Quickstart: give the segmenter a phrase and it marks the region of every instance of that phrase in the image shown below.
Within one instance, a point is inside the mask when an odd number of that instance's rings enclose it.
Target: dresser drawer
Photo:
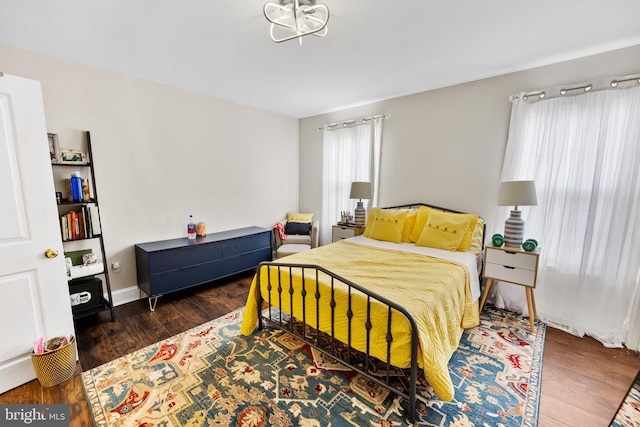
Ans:
[[[537,266],[538,255],[534,254],[519,252],[508,252],[503,250],[487,248],[486,251],[486,263],[497,264],[505,266],[535,271]]]
[[[268,232],[251,235],[229,240],[220,244],[221,248],[222,258],[227,258],[255,251],[257,249],[268,248],[270,251],[271,245],[271,232]]]
[[[223,267],[222,274],[225,276],[252,269],[255,269],[258,264],[263,261],[269,261],[272,257],[271,248],[267,247],[225,259]]]
[[[151,273],[156,273],[178,269],[187,266],[195,266],[206,262],[221,259],[221,249],[219,244],[209,244],[207,245],[198,245],[182,247],[177,249],[159,251],[148,254],[149,269]]]
[[[485,265],[484,276],[492,278],[497,280],[501,280],[523,285],[528,286],[535,286],[536,275],[536,271],[532,270],[507,266],[500,264],[496,264],[487,262]]]
[[[223,263],[220,261],[214,261],[196,265],[192,265],[178,269],[155,274],[151,276],[151,287],[140,287],[150,296],[155,296],[160,295],[199,284],[208,282],[214,279],[222,276]]]

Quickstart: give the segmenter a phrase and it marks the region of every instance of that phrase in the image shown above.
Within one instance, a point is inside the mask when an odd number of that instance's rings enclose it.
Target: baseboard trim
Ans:
[[[126,288],[113,291],[112,294],[113,302],[114,306],[122,305],[143,298],[143,297],[138,286],[131,286]]]

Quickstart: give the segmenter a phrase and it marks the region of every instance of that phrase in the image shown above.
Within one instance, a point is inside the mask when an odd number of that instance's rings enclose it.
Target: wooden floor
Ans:
[[[93,426],[92,420],[79,376],[80,369],[87,370],[220,316],[244,306],[252,274],[244,274],[232,278],[160,298],[155,312],[151,312],[146,299],[116,307],[116,322],[111,322],[108,313],[76,321],[76,336],[79,352],[79,364],[72,379],[58,386],[43,389],[36,380],[0,395],[0,403],[70,404],[71,419],[70,426]],[[539,426],[562,426],[599,427],[608,425],[640,367],[640,355],[621,349],[607,349],[591,338],[579,338],[550,327],[547,330],[543,362]]]

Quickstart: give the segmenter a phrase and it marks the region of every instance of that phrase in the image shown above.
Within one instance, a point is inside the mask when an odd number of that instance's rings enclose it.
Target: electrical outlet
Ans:
[[[119,262],[115,261],[117,262],[112,262],[111,266],[114,273],[117,273],[121,271],[121,267]]]

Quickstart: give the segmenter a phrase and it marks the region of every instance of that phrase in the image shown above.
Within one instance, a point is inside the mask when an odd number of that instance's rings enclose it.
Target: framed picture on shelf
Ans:
[[[58,134],[48,133],[48,141],[50,156],[51,163],[60,163],[60,149],[59,147]]]
[[[60,150],[60,158],[59,163],[68,164],[87,164],[85,154],[77,150],[64,148]]]

